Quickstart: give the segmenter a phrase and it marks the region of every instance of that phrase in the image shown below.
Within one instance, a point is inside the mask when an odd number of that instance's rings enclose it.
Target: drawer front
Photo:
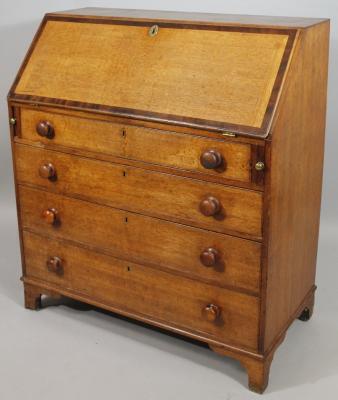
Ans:
[[[65,154],[17,144],[15,149],[17,178],[21,182],[37,185],[52,191],[74,195],[115,207],[208,229],[219,232],[250,236],[255,239],[261,239],[261,223],[262,193],[220,185],[136,168]]]
[[[70,240],[89,245],[113,255],[140,263],[162,268],[199,279],[205,280],[217,285],[233,287],[247,290],[251,293],[259,293],[260,273],[260,244],[253,241],[207,231],[119,210],[42,191],[21,186],[19,190],[22,223],[23,227],[44,234],[58,238]],[[45,210],[54,210],[56,221],[45,216]],[[216,250],[215,263],[213,259],[210,249]]]
[[[251,179],[251,146],[247,144],[233,143],[190,135],[164,131],[153,129],[107,122],[97,120],[80,118],[41,111],[37,111],[23,108],[21,112],[21,138],[50,145],[58,145],[108,154],[134,160],[197,172],[228,180],[250,183]]]
[[[216,287],[148,268],[137,264],[124,262],[105,255],[44,238],[30,233],[24,233],[24,240],[26,271],[28,277],[42,280],[59,286],[63,289],[69,289],[93,299],[126,311],[153,318],[171,325],[210,336],[223,342],[239,344],[252,349],[257,349],[259,300],[258,298]]]

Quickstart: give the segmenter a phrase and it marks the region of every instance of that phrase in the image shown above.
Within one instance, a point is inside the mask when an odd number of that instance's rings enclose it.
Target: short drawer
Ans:
[[[125,210],[137,212],[218,232],[249,236],[254,239],[261,240],[261,227],[262,193],[244,189],[235,188],[198,180],[185,178],[157,172],[75,156],[54,151],[49,151],[29,146],[17,144],[15,148],[17,178],[20,183],[29,183],[52,191],[80,197]]]
[[[192,135],[122,124],[108,122],[92,119],[81,118],[60,114],[22,108],[21,113],[21,137],[32,141],[69,147],[113,155],[134,160],[197,172],[228,180],[249,183],[251,179],[251,145],[231,142]]]
[[[24,239],[26,273],[28,277],[44,281],[56,285],[65,290],[70,290],[88,297],[88,298],[140,316],[147,317],[165,323],[166,325],[190,331],[228,343],[239,344],[251,349],[257,349],[259,302],[258,298],[213,286],[142,266],[138,264],[123,261],[95,252],[38,236],[34,234],[25,232]]]
[[[21,186],[19,190],[22,225],[24,229],[28,229],[53,237],[81,243],[122,258],[172,271],[176,273],[207,281],[216,285],[246,290],[251,293],[258,294],[260,282],[260,261],[261,247],[260,243],[186,226],[115,209],[50,193],[35,189],[28,188]]]

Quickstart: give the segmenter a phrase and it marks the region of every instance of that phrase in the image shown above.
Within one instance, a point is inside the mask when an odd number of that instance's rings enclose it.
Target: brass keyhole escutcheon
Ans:
[[[153,37],[157,35],[159,30],[159,26],[158,25],[155,25],[151,26],[148,32],[148,35],[151,37]]]

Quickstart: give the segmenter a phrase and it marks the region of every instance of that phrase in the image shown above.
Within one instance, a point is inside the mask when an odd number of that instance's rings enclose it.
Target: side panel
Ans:
[[[270,207],[265,217],[269,219],[267,230],[269,237],[267,245],[267,260],[265,327],[263,348],[264,352],[273,346],[290,323],[297,309],[313,286],[315,281],[315,274],[321,197],[325,123],[327,79],[329,23],[325,22],[301,32],[300,40],[292,62],[282,96],[275,124],[272,129],[271,158],[271,167],[267,181],[267,195],[270,203]]]

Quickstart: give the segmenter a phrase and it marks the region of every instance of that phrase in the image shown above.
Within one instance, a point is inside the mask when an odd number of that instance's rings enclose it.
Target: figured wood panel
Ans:
[[[163,268],[200,279],[206,280],[214,284],[244,289],[257,294],[259,290],[260,276],[260,243],[206,231],[118,210],[82,201],[69,198],[35,189],[19,187],[22,222],[24,227],[51,236],[74,241],[100,249],[122,258]],[[214,267],[205,267],[200,260],[200,253],[210,246],[219,252],[219,260]],[[44,210],[55,208],[58,213],[58,222],[55,226],[49,224],[41,217]]]
[[[227,179],[245,182],[250,182],[251,172],[251,145],[217,140],[190,135],[124,124],[106,122],[98,120],[77,118],[66,115],[50,113],[45,111],[38,111],[21,108],[21,137],[32,141],[50,145],[58,145],[88,150],[151,163],[177,168],[195,171]],[[224,160],[219,169],[207,169],[202,166],[200,160],[202,153],[209,150],[216,150],[221,154]],[[42,137],[37,134],[36,128],[40,121],[49,121],[54,128],[55,136],[51,139]]]
[[[286,89],[281,100],[278,116],[272,133],[270,173],[266,175],[268,196],[271,202],[268,206],[269,210],[267,267],[266,322],[264,348],[268,349],[290,322],[291,318],[313,288],[315,278],[322,182],[326,104],[329,23],[324,23],[302,32],[290,69]]]
[[[15,144],[15,151],[17,178],[20,183],[29,183],[55,192],[78,196],[87,199],[130,211],[134,211],[220,232],[231,232],[249,236],[260,240],[261,233],[262,193],[220,185],[131,167],[41,149],[30,146]],[[214,216],[204,216],[200,210],[200,202],[211,196],[218,199],[221,209],[219,213]],[[39,176],[40,167],[50,163],[54,166],[57,179],[50,180]]]
[[[112,24],[75,23],[63,21],[48,21],[39,39],[15,90],[17,94],[59,99],[157,113],[163,115],[173,115],[210,121],[219,121],[242,126],[261,127],[288,39],[288,34],[255,33],[214,30],[178,29],[161,26],[157,37],[148,37],[149,26],[118,25]]]
[[[153,270],[137,264],[124,262],[104,255],[43,238],[29,233],[24,233],[25,256],[28,276],[56,284],[65,289],[70,289],[94,299],[123,309],[159,319],[166,322],[183,327],[191,331],[201,332],[225,342],[236,343],[252,349],[257,349],[259,299],[253,297],[208,285],[182,277],[178,278],[165,272]],[[63,276],[58,277],[46,269],[46,260],[51,256],[56,255],[62,259],[64,272]],[[215,304],[221,309],[220,317],[214,322],[208,321],[203,314],[203,310],[209,304]]]

